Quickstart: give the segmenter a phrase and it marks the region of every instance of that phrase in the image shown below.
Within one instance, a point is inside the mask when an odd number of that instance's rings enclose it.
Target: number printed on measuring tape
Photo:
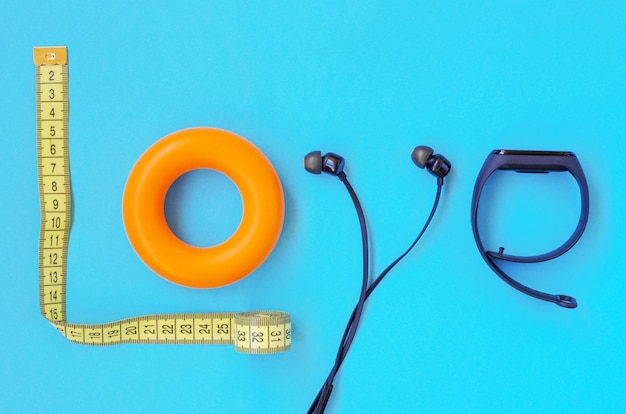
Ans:
[[[39,263],[40,309],[43,316],[64,336],[72,342],[88,345],[110,345],[128,343],[167,344],[233,344],[238,352],[253,354],[267,354],[288,351],[291,345],[291,323],[288,313],[273,311],[147,315],[101,324],[80,324],[66,322],[66,307],[67,259],[71,212],[71,190],[69,160],[69,96],[68,56],[66,47],[35,47],[34,52],[34,61],[36,68],[36,117],[37,151],[41,218],[39,252]]]

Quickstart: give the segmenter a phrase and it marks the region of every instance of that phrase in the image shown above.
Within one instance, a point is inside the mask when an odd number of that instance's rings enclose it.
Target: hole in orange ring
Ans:
[[[177,178],[168,190],[165,201],[164,210],[167,223],[174,234],[183,241],[193,246],[200,247],[214,246],[228,239],[236,230],[241,222],[242,214],[241,196],[235,184],[226,176],[216,171],[207,169],[196,169],[188,172]]]
[[[128,178],[123,197],[123,219],[128,239],[141,260],[152,270],[164,278],[180,285],[201,288],[220,287],[237,281],[253,272],[270,254],[279,238],[284,218],[284,197],[279,179],[271,164],[261,151],[251,143],[238,135],[222,130],[210,128],[192,128],[175,132],[156,142],[138,159]],[[218,245],[202,248],[189,245],[176,237],[169,227],[165,218],[164,205],[168,190],[176,179],[187,172],[202,168],[212,169],[225,175],[235,184],[241,195],[242,215],[239,227],[228,239]]]

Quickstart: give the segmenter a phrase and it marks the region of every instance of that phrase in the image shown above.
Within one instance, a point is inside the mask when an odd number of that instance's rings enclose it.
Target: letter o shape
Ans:
[[[128,238],[135,252],[148,267],[163,278],[180,285],[198,288],[212,288],[224,286],[240,280],[258,268],[270,254],[279,238],[284,219],[284,196],[278,176],[268,159],[256,146],[236,134],[220,129],[199,127],[177,131],[157,141],[137,160],[129,175],[123,195],[123,221]],[[165,219],[164,205],[167,192],[174,181],[184,173],[201,168],[211,169],[222,173],[232,180],[240,192],[242,203],[242,219],[236,231],[225,241],[215,246],[205,247],[192,246],[179,239],[171,230]]]

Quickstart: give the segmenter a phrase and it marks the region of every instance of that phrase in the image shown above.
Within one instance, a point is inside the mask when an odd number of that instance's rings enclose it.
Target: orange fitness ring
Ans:
[[[270,254],[278,240],[284,220],[284,196],[278,176],[268,159],[255,145],[233,133],[215,128],[191,128],[172,133],[153,144],[138,160],[130,172],[123,195],[123,221],[129,241],[140,259],[153,271],[164,278],[180,285],[198,288],[209,288],[220,287],[240,280],[258,268]],[[232,180],[241,194],[243,211],[241,221],[236,231],[223,243],[206,248],[191,246],[176,237],[166,222],[164,207],[166,195],[173,182],[185,172],[203,168],[208,168],[222,173]]]

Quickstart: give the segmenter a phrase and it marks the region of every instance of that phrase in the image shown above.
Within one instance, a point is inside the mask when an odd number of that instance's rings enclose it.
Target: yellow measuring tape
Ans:
[[[66,47],[35,47],[34,52],[34,61],[36,68],[36,112],[37,146],[41,219],[39,254],[40,309],[43,316],[69,340],[76,343],[88,345],[110,345],[126,343],[171,344],[234,344],[237,351],[252,354],[270,354],[289,350],[291,343],[291,323],[288,313],[269,311],[234,313],[168,314],[142,316],[101,324],[86,324],[68,323],[66,319],[66,275],[68,246],[71,218],[71,196],[69,154],[69,138],[68,59]]]

